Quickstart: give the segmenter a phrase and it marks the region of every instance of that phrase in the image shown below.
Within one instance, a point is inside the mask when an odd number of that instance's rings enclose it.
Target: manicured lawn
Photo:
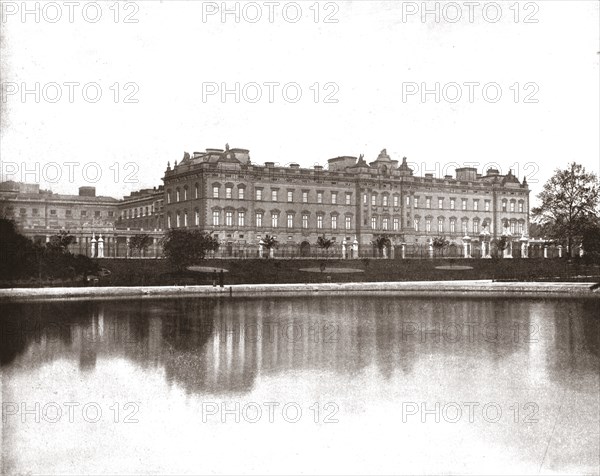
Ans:
[[[292,260],[267,259],[229,260],[204,260],[199,266],[221,268],[229,270],[224,275],[224,284],[279,283],[355,282],[396,281],[424,281],[489,279],[512,280],[553,280],[578,279],[596,282],[600,280],[600,266],[586,264],[579,260],[552,260],[548,259],[510,260],[446,260],[387,260],[375,259],[341,260],[296,259]],[[100,280],[100,285],[117,286],[140,285],[171,285],[212,284],[213,273],[183,272],[172,269],[165,260],[109,259],[98,260],[100,266],[111,270],[111,275]],[[327,268],[344,268],[363,271],[349,273],[327,272]],[[299,271],[308,268],[319,270],[324,265],[324,273]],[[470,266],[474,269],[460,269]],[[435,269],[440,266],[447,269]]]

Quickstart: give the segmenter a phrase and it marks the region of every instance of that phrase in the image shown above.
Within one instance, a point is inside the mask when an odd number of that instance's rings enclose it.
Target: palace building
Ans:
[[[400,164],[391,158],[384,149],[374,161],[367,163],[363,157],[339,157],[328,160],[327,171],[321,165],[308,169],[295,164],[283,167],[267,161],[264,165],[253,165],[247,149],[230,149],[227,145],[225,149],[208,149],[204,152],[185,153],[182,161],[168,166],[164,178],[164,209],[166,228],[196,228],[215,234],[231,255],[256,246],[265,235],[275,236],[279,244],[279,254],[309,256],[320,235],[332,239],[343,249],[362,255],[373,255],[373,241],[383,233],[390,241],[389,252],[401,244],[425,244],[439,235],[462,244],[465,237],[476,242],[483,233],[494,239],[504,234],[518,239],[527,235],[529,215],[529,189],[526,181],[520,182],[511,172],[502,176],[497,169],[488,169],[484,176],[474,168],[458,168],[455,177],[434,178],[432,174],[416,178],[404,158]]]
[[[400,162],[391,158],[384,148],[375,160],[367,162],[364,157],[343,156],[329,159],[327,168],[317,165],[312,168],[303,168],[293,163],[284,167],[270,161],[260,165],[252,163],[248,149],[208,149],[204,152],[185,153],[183,159],[172,167],[168,164],[163,179],[164,185],[134,192],[121,200],[96,195],[95,187],[80,187],[78,195],[61,195],[39,189],[39,185],[8,182],[0,183],[0,214],[16,220],[25,234],[34,239],[46,241],[60,230],[68,230],[76,236],[79,252],[92,250],[102,236],[104,255],[108,257],[127,257],[129,238],[142,232],[154,238],[150,256],[160,256],[160,240],[168,229],[186,228],[203,230],[217,236],[221,244],[219,255],[225,257],[254,257],[262,255],[262,239],[269,235],[277,238],[276,256],[315,256],[318,237],[332,239],[335,255],[347,257],[381,256],[373,242],[383,235],[388,239],[383,256],[392,257],[398,249],[426,249],[436,237],[443,237],[460,250],[466,243],[465,254],[471,255],[471,249],[480,251],[482,256],[490,253],[482,244],[506,235],[511,243],[518,241],[526,251],[530,207],[528,183],[519,181],[511,172],[503,176],[493,167],[481,174],[474,168],[457,168],[455,177],[414,176],[405,158]]]

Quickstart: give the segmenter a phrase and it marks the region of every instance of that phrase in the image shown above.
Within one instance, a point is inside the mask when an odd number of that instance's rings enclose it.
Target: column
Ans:
[[[262,239],[260,239],[259,244],[259,258],[263,258],[263,247],[264,243]]]
[[[431,260],[432,259],[434,254],[433,245],[432,239],[429,239],[428,242],[428,256]]]
[[[544,259],[547,259],[548,257],[548,245],[546,244],[545,243],[543,251],[543,255]]]
[[[97,241],[95,237],[95,233],[94,232],[90,243],[90,247],[91,257],[94,258],[96,257],[96,245]]]
[[[97,257],[100,258],[104,258],[104,241],[101,234],[100,233],[97,243]]]
[[[470,247],[471,239],[469,236],[465,236],[464,238],[463,236],[463,246],[464,258],[471,258],[471,251]]]
[[[346,242],[345,237],[341,245],[341,255],[342,259],[345,259],[346,257]]]
[[[406,259],[406,245],[407,244],[403,243],[401,245],[401,255],[402,259]]]
[[[562,252],[563,250],[562,245],[558,245],[558,257],[561,258],[562,258]]]
[[[354,259],[358,259],[359,257],[359,246],[357,238],[355,236],[355,239],[353,243],[353,257]]]
[[[528,241],[524,236],[521,240],[521,257],[524,258],[528,258]]]

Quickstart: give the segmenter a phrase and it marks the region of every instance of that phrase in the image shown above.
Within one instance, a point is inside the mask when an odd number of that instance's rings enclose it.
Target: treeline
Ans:
[[[13,220],[0,218],[0,281],[14,281],[32,278],[45,279],[75,279],[80,276],[97,272],[98,266],[96,262],[90,258],[83,255],[74,254],[69,251],[69,245],[75,242],[75,238],[67,232],[63,231],[51,237],[49,243],[37,243],[21,234]]]

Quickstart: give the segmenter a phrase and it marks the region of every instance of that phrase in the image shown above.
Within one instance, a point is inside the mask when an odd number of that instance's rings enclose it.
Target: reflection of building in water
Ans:
[[[255,300],[191,300],[78,303],[51,303],[23,306],[2,306],[1,331],[0,359],[4,367],[15,361],[20,365],[40,365],[62,357],[78,361],[82,370],[91,371],[100,359],[127,358],[144,368],[163,368],[167,379],[194,393],[242,393],[250,391],[259,377],[303,371],[352,375],[375,366],[386,379],[398,372],[409,374],[420,359],[442,354],[445,359],[467,358],[474,362],[494,363],[500,370],[503,360],[518,353],[523,357],[523,369],[544,379],[559,380],[566,367],[588,372],[598,369],[598,321],[591,318],[595,311],[588,302],[548,302],[485,300],[421,300],[417,299],[333,297],[327,299]],[[530,332],[537,327],[537,337]]]

